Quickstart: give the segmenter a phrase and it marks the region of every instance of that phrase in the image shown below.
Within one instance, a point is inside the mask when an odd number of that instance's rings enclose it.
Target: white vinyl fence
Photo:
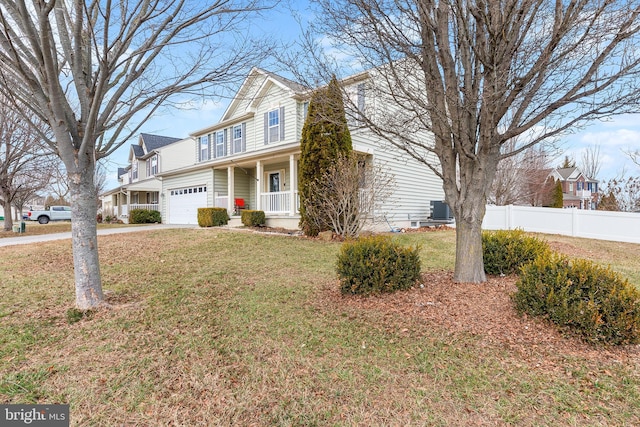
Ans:
[[[506,206],[491,206],[487,206],[485,217],[483,221],[483,229],[490,230],[502,229],[506,230],[519,228],[525,231],[552,234],[556,234],[595,239],[635,243],[640,243],[640,213],[635,213],[583,210],[573,208],[567,209],[532,207],[510,205]]]

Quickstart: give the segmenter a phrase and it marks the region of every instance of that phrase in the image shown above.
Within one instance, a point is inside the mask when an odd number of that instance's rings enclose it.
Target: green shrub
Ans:
[[[225,208],[219,208],[214,207],[210,208],[198,208],[198,225],[201,227],[208,227],[226,225],[229,220],[229,216]]]
[[[132,209],[129,213],[129,223],[132,224],[157,223],[161,223],[161,216],[160,212],[156,210],[138,209]]]
[[[265,225],[266,219],[264,211],[258,210],[243,210],[241,213],[241,222],[246,226],[256,226]]]
[[[517,229],[514,230],[484,231],[482,237],[484,266],[486,273],[494,275],[506,275],[518,273],[520,267],[540,256],[545,256],[550,253],[550,249],[547,243],[535,237],[528,236],[521,230]]]
[[[571,260],[561,255],[553,254],[547,257],[541,257],[523,267],[520,278],[516,284],[518,290],[512,297],[519,312],[546,317],[554,323],[588,341],[618,345],[640,343],[640,292],[617,273],[586,260]]]
[[[403,247],[394,242],[387,236],[370,236],[347,242],[342,245],[337,262],[337,272],[341,282],[341,290],[343,294],[368,294],[394,291],[409,288],[415,284],[419,277],[420,270],[419,247]]]

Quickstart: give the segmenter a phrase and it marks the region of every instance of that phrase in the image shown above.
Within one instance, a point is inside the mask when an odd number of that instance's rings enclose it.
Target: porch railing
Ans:
[[[216,196],[214,199],[214,205],[215,207],[226,208],[228,207],[228,201],[229,197],[225,195],[226,196]]]
[[[159,204],[155,203],[151,203],[153,204],[131,204],[129,205],[129,209],[133,210],[134,209],[153,210],[159,211]]]
[[[127,217],[130,210],[137,209],[153,210],[160,211],[159,204],[130,204],[116,205],[111,208],[112,211],[119,212],[120,217]]]
[[[261,205],[262,209],[265,213],[276,214],[285,214],[290,213],[290,199],[291,191],[283,191],[281,192],[275,192],[265,193],[261,194]]]
[[[280,192],[262,193],[261,196],[261,210],[268,214],[289,214],[291,204],[290,200],[291,192],[289,191]],[[227,208],[229,198],[226,194],[225,196],[216,196],[214,199],[214,206],[217,207]],[[295,212],[299,212],[300,202],[298,192],[295,190]]]

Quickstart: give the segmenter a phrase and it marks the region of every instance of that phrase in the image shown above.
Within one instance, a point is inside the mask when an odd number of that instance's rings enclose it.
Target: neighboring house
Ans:
[[[247,77],[218,123],[190,134],[196,144],[187,149],[188,143],[181,145],[190,155],[190,160],[175,168],[162,168],[154,176],[162,178],[159,202],[164,223],[197,224],[197,209],[203,207],[224,207],[234,217],[239,214],[239,207],[265,211],[268,224],[296,228],[299,220],[298,210],[299,206],[297,173],[300,154],[300,138],[312,90],[268,71],[254,68]],[[366,156],[366,160],[380,166],[394,175],[396,183],[394,195],[382,212],[393,226],[402,227],[418,226],[430,216],[430,202],[445,200],[441,181],[425,166],[398,149],[393,148],[353,121],[350,126],[354,150]],[[373,83],[369,73],[362,73],[342,81],[358,109],[373,108],[374,101],[368,90]],[[130,196],[134,195],[131,185],[123,184]],[[142,160],[148,151],[131,157]],[[141,193],[151,193],[150,187],[144,186]]]
[[[133,144],[130,149],[127,167],[118,169],[118,176],[119,186],[106,192],[101,195],[103,214],[116,216],[122,219],[127,219],[130,209],[141,209],[160,210],[159,203],[159,198],[162,191],[162,184],[158,176],[162,170],[174,169],[190,161],[193,143],[191,139],[183,139],[142,133],[139,137],[137,144]]]
[[[599,200],[598,181],[586,176],[576,167],[570,167],[568,168],[557,168],[552,170],[549,176],[557,182],[558,180],[561,182],[563,194],[563,208],[575,208],[589,210],[593,210],[597,209],[597,205]]]

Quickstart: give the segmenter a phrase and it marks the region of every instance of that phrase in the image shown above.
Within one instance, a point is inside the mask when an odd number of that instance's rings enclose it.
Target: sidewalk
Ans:
[[[18,237],[0,238],[0,247],[18,245],[30,244],[58,240],[71,239],[71,232],[65,232],[63,233],[57,233],[37,235],[32,235],[26,236],[22,235],[18,235]],[[154,225],[114,228],[98,229],[97,233],[98,236],[154,230],[162,229],[183,228],[198,228],[198,225],[184,225],[162,224],[154,224]]]

